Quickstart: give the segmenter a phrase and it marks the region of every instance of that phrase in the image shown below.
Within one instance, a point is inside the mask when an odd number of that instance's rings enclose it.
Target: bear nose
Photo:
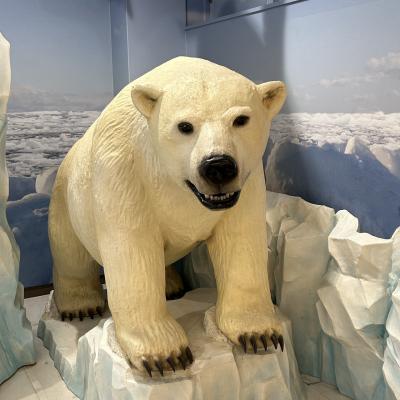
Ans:
[[[199,171],[200,175],[207,181],[213,184],[225,184],[233,180],[238,174],[238,170],[236,162],[231,156],[227,155],[216,155],[209,158],[204,159],[200,164]]]

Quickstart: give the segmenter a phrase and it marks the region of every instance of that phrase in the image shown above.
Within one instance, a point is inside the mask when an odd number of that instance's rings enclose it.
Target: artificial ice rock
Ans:
[[[335,218],[334,211],[327,207],[314,205],[298,198],[275,193],[267,192],[267,209],[266,218],[268,230],[269,254],[268,268],[274,296],[279,307],[292,322],[293,330],[294,345],[299,366],[302,373],[319,377],[321,368],[320,353],[321,330],[315,305],[317,300],[317,290],[327,269],[330,257],[328,249],[328,236],[334,226]]]
[[[278,400],[305,400],[304,386],[300,377],[291,341],[291,325],[288,319],[277,310],[279,317],[282,321],[285,344],[284,353],[271,347],[266,351],[260,351],[256,354],[245,354],[241,348],[232,345],[220,331],[215,322],[215,310],[216,290],[202,288],[186,293],[184,298],[167,302],[169,311],[185,329],[196,361],[185,370],[179,369],[174,373],[168,370],[164,370],[164,377],[157,372],[153,372],[153,377],[131,367],[127,357],[116,340],[114,323],[108,312],[103,320],[99,318],[61,322],[52,294],[38,329],[38,334],[50,352],[56,366],[67,385],[80,399],[91,400],[107,400],[115,398],[147,400],[146,399],[218,400],[222,399],[237,400],[269,399]]]
[[[400,399],[400,321],[400,283],[392,294],[392,305],[386,325],[387,333],[388,333],[387,344],[384,355],[383,372],[386,384],[385,400],[395,400]],[[397,253],[397,261],[399,267],[400,265],[400,249]],[[400,240],[400,234],[399,236],[398,240]]]
[[[329,250],[332,257],[328,271],[318,291],[317,309],[322,329],[330,339],[330,344],[323,346],[322,352],[327,364],[322,372],[322,379],[329,380],[334,376],[335,382],[341,392],[356,400],[379,400],[384,398],[385,385],[382,372],[386,342],[385,325],[391,303],[390,279],[393,268],[393,256],[399,243],[400,230],[395,231],[391,239],[381,239],[365,233],[358,233],[358,220],[346,211],[338,211],[336,224],[328,239]]]
[[[33,344],[33,338],[30,324],[26,318],[23,306],[23,287],[18,283],[19,250],[8,224],[6,217],[6,207],[8,195],[8,176],[5,159],[6,123],[6,110],[10,87],[10,74],[9,44],[0,32],[0,383],[7,379],[21,366],[35,362],[35,356]]]
[[[394,375],[399,377],[397,321],[397,292],[393,292],[393,306],[387,326],[389,337],[386,344],[385,324],[392,301],[392,287],[397,283],[400,269],[400,230],[396,231],[389,240],[358,232],[358,220],[345,210],[335,213],[332,209],[310,204],[299,198],[268,192],[267,224],[269,231],[269,268],[277,303],[281,309],[293,322],[294,344],[300,371],[337,386],[341,392],[355,400],[384,400],[384,394],[399,391]]]

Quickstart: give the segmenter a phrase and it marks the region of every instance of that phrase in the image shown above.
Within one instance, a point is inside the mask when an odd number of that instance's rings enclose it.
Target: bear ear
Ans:
[[[147,118],[149,118],[156,103],[158,98],[163,94],[157,89],[149,85],[134,84],[132,89],[131,94],[132,101],[136,108]]]
[[[257,85],[257,90],[261,97],[264,105],[267,109],[272,118],[279,112],[283,105],[285,101],[286,97],[286,87],[284,83],[280,81],[272,81]]]

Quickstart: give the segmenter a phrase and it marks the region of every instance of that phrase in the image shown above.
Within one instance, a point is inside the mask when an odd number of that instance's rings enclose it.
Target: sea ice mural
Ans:
[[[266,155],[266,179],[269,190],[299,196],[311,202],[324,204],[337,210],[346,209],[359,217],[361,230],[371,232],[380,237],[389,237],[400,224],[400,113],[377,113],[296,113],[279,115],[274,122]]]
[[[51,268],[51,256],[48,242],[47,229],[47,219],[52,183],[58,166],[74,142],[78,140],[100,113],[96,111],[37,111],[33,112],[17,112],[9,114],[9,127],[6,146],[7,152],[7,162],[10,175],[10,196],[7,207],[7,216],[12,229],[21,250],[21,257],[20,280],[27,286],[33,286],[51,282],[52,273]]]

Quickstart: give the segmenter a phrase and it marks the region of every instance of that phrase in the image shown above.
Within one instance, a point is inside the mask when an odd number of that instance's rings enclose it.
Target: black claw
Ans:
[[[250,342],[252,346],[253,350],[256,355],[257,352],[257,341],[255,336],[253,334],[250,338]]]
[[[80,321],[84,321],[83,320],[84,315],[83,315],[82,311],[79,311],[79,317]]]
[[[152,373],[151,368],[147,360],[143,360],[143,365],[145,368],[150,377],[152,377]]]
[[[282,335],[281,334],[278,338],[278,340],[282,353],[284,349],[284,340]]]
[[[244,335],[240,335],[238,339],[243,348],[244,352],[247,353],[247,344],[246,339]]]
[[[99,307],[96,307],[96,311],[101,318],[103,314],[103,309],[102,311],[101,307],[97,306]]]
[[[88,312],[89,317],[92,319],[94,319],[94,311],[91,309],[89,309]]]
[[[73,319],[73,314],[71,313],[69,313],[69,320],[72,321]]]
[[[193,355],[189,347],[186,347],[185,354],[186,352],[186,356],[189,361],[189,364],[193,363],[194,359]]]
[[[176,371],[174,362],[172,358],[170,357],[168,357],[167,360],[166,360],[174,372]]]
[[[155,364],[157,368],[161,375],[162,376],[164,376],[162,364],[161,365],[160,361],[155,361]]]
[[[275,334],[272,334],[271,337],[271,339],[275,348],[276,350],[278,346],[278,340]]]
[[[62,312],[61,315],[61,320],[64,321],[67,316],[66,312]]]
[[[179,356],[178,355],[178,360],[179,360],[184,370],[186,369],[186,361],[183,355],[183,354]]]
[[[264,347],[264,348],[266,352],[268,347],[267,344],[267,340],[266,335],[262,335],[261,334],[260,339]]]

